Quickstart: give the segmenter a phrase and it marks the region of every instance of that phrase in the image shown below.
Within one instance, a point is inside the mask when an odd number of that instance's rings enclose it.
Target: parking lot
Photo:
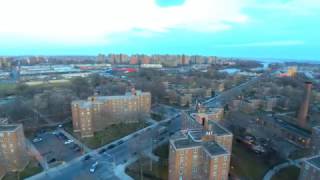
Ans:
[[[67,162],[81,155],[82,153],[82,149],[71,140],[69,140],[66,136],[61,133],[57,131],[53,131],[51,132],[47,132],[40,134],[36,135],[38,136],[32,140],[32,141],[34,145],[50,166],[54,166],[57,164],[64,163],[62,162]]]

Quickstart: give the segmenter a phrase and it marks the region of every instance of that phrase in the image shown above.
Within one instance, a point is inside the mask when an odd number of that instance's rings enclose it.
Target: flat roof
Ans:
[[[290,131],[296,133],[305,137],[309,137],[311,136],[311,132],[307,131],[308,130],[303,129],[296,125],[288,122],[287,121],[272,117],[269,117],[268,120],[273,122],[281,127]]]
[[[209,121],[209,125],[211,125],[213,133],[219,135],[219,136],[224,135],[231,135],[233,134],[226,129],[217,123],[212,121]]]
[[[202,130],[191,130],[187,132],[189,133],[188,134],[193,140],[197,141],[201,141],[203,136],[205,135],[205,132]]]
[[[20,124],[12,124],[8,125],[0,125],[0,131],[14,131],[15,130],[21,126],[23,125]]]
[[[211,125],[213,133],[219,136],[224,135],[231,135],[233,134],[221,125],[214,121],[209,120],[208,122],[210,126]],[[191,114],[187,114],[191,119],[199,124],[192,115],[193,113]]]
[[[307,160],[307,162],[313,165],[318,168],[320,168],[320,155],[316,155],[318,156],[311,157],[311,158]]]
[[[174,141],[174,145],[176,148],[177,149],[181,149],[193,147],[201,146],[201,142],[197,142],[193,141],[190,139],[179,139]]]
[[[203,145],[204,149],[212,156],[220,155],[225,154],[229,154],[224,148],[215,142],[211,141],[212,142],[204,142]]]

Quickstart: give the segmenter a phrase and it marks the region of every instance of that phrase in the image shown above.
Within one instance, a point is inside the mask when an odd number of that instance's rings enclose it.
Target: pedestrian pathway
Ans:
[[[302,160],[303,159],[298,159],[296,160],[289,160],[289,161],[275,166],[266,173],[263,179],[264,180],[271,180],[273,176],[281,170],[287,167],[291,166],[295,166],[300,167],[300,163]]]

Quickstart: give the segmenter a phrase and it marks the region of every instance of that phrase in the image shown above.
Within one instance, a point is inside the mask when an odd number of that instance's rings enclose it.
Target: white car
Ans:
[[[68,140],[63,143],[65,144],[69,144],[75,142],[72,140]]]
[[[36,138],[32,140],[34,141],[32,142],[36,143],[39,142],[43,140],[42,138]]]
[[[89,171],[91,172],[89,173],[94,173],[95,172],[97,167],[99,163],[97,161],[93,164],[92,165]]]

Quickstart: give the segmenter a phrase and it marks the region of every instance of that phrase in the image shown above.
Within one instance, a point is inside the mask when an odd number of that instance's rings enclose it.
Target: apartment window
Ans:
[[[224,161],[227,161],[228,160],[228,156],[224,156]]]
[[[193,153],[197,153],[198,151],[198,149],[193,149]]]
[[[306,164],[305,167],[306,171],[307,170],[309,169],[309,165]]]
[[[213,176],[217,176],[217,171],[215,169],[213,172]]]

